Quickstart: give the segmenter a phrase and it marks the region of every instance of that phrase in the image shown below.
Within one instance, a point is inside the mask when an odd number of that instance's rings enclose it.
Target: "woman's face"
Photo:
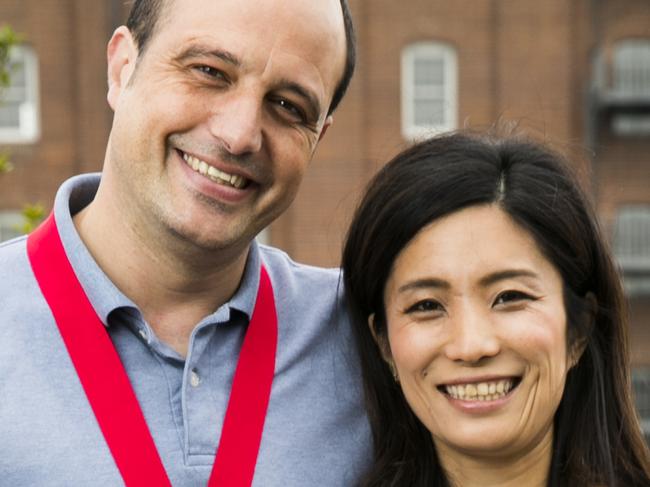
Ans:
[[[394,361],[404,395],[414,412],[431,433],[441,456],[453,452],[481,456],[521,455],[541,444],[551,445],[553,417],[563,394],[566,375],[570,366],[566,343],[566,319],[561,275],[540,251],[532,236],[496,206],[485,205],[467,208],[438,220],[421,230],[396,258],[384,294],[389,351],[384,348],[385,358]]]

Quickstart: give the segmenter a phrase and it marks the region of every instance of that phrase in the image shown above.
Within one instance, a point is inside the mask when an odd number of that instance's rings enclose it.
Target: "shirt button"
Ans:
[[[139,333],[142,338],[142,339],[147,340],[147,335],[145,330],[141,328],[140,330],[139,328]]]
[[[192,387],[198,387],[201,381],[199,374],[197,373],[196,369],[192,369],[190,375],[190,383]]]

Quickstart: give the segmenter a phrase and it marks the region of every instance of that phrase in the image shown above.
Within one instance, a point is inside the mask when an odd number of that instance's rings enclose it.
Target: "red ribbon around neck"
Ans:
[[[127,487],[171,486],[169,480],[128,377],[107,331],[87,297],[68,259],[61,241],[53,213],[27,238],[27,252],[36,279],[53,315],[94,414],[123,479]],[[208,485],[212,487],[250,487],[253,478],[273,381],[277,343],[277,318],[272,286],[266,270],[262,265],[260,273],[260,282],[254,311],[247,330],[237,364],[220,440]]]

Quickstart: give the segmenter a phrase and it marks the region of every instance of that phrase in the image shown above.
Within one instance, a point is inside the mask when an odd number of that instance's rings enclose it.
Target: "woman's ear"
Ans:
[[[368,318],[368,324],[373,338],[379,349],[382,357],[390,369],[394,379],[398,382],[399,378],[398,374],[392,355],[389,342],[386,334],[381,335],[377,333],[377,329],[375,315],[373,312]]]
[[[597,301],[594,294],[590,292],[585,295],[585,300],[587,304],[586,308],[583,312],[579,319],[583,321],[578,325],[578,329],[582,332],[580,336],[575,338],[570,344],[570,348],[568,357],[569,363],[569,368],[573,368],[578,363],[584,352],[588,343],[589,337],[592,333],[595,322],[595,318],[597,313]]]

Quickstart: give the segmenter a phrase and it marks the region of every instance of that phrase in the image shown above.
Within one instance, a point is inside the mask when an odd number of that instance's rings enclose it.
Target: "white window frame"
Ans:
[[[38,63],[36,53],[29,45],[18,45],[11,48],[10,55],[10,64],[15,63],[20,67],[16,69],[23,69],[25,81],[25,96],[21,101],[19,111],[19,125],[15,127],[0,127],[0,144],[27,144],[35,142],[40,136],[39,84]],[[10,70],[10,85],[5,88],[0,88],[0,108],[7,100],[18,97],[13,95],[11,79],[12,74]]]
[[[622,39],[616,42],[613,47],[612,60],[612,79],[614,91],[625,97],[644,96],[650,96],[650,38],[630,38],[628,39]]]
[[[625,289],[629,296],[644,295],[650,294],[650,249],[647,242],[650,242],[650,204],[638,204],[636,205],[625,205],[618,208],[614,223],[613,246],[614,255],[623,274]]]
[[[401,107],[402,133],[405,138],[409,139],[421,137],[457,129],[458,91],[458,66],[456,48],[444,43],[427,41],[414,43],[407,46],[402,50],[401,65]],[[444,122],[440,124],[434,124],[420,125],[415,122],[415,61],[420,59],[442,60],[444,66],[443,71],[444,79],[443,84]],[[439,96],[431,95],[431,100],[440,100]]]
[[[641,429],[647,442],[650,444],[650,369],[647,367],[634,367],[632,370],[632,385],[636,409],[639,416]]]
[[[0,213],[0,242],[6,241],[16,237],[22,235],[19,229],[24,223],[24,219],[21,211],[19,210],[11,211],[13,210],[2,210]]]

